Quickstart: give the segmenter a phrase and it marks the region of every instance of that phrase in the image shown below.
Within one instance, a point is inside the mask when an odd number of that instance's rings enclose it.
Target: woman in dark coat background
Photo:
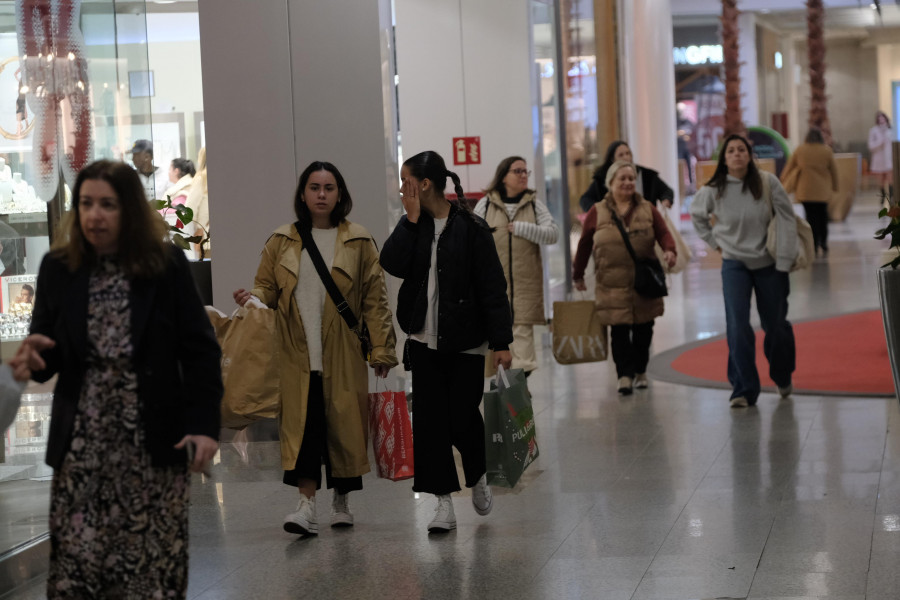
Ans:
[[[636,192],[655,206],[661,201],[667,209],[672,207],[674,196],[674,192],[659,176],[658,172],[633,162],[633,155],[627,143],[621,140],[616,140],[608,146],[603,163],[598,167],[593,176],[593,180],[588,189],[582,196],[579,202],[581,208],[586,214],[595,203],[604,199],[608,191],[605,181],[607,173],[611,165],[618,161],[633,163],[637,169]]]

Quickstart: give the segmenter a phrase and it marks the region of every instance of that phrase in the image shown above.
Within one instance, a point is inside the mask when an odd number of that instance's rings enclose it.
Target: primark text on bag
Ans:
[[[511,488],[517,484],[525,470],[539,455],[531,396],[528,390],[524,371],[520,369],[504,370],[501,364],[496,380],[491,382],[491,390],[484,394],[485,441],[486,445],[486,476],[488,484]]]

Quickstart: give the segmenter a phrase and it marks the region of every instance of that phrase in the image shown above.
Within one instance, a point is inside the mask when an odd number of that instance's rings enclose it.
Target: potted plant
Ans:
[[[200,234],[190,235],[185,231],[185,227],[193,222],[193,210],[182,204],[172,205],[171,196],[167,195],[165,200],[155,200],[150,204],[155,210],[162,211],[164,215],[173,212],[176,219],[175,225],[169,224],[169,229],[172,241],[176,246],[186,251],[192,250],[192,244],[197,244],[199,248],[199,259],[189,261],[195,284],[202,300],[207,306],[212,304],[211,261],[205,258],[206,246],[210,239],[209,231],[204,229],[198,222],[196,226]]]
[[[893,198],[886,198],[883,190],[881,196],[882,204],[887,204],[879,213],[879,218],[889,218],[889,222],[884,228],[877,230],[875,238],[881,240],[890,237],[890,245],[885,254],[886,263],[879,268],[877,274],[880,301],[890,362],[892,367],[895,386],[895,390],[900,389],[900,268],[900,211],[900,205],[893,202]]]

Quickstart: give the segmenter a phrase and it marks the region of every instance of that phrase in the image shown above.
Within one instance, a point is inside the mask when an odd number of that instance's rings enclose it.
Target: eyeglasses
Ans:
[[[515,175],[526,175],[530,176],[531,172],[533,171],[519,168],[517,169],[511,169],[509,172]]]

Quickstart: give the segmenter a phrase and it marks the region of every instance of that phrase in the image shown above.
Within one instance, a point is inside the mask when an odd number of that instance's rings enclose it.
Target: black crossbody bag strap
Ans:
[[[306,249],[327,292],[334,303],[338,311],[347,324],[349,328],[359,335],[358,328],[359,323],[331,276],[313,239],[310,229],[304,228],[296,221],[295,226],[301,238],[304,250]]]
[[[638,260],[635,252],[631,244],[630,239],[628,234],[625,230],[623,225],[614,210],[611,213],[612,218],[619,230],[623,238],[625,245],[635,264],[637,264]]]

